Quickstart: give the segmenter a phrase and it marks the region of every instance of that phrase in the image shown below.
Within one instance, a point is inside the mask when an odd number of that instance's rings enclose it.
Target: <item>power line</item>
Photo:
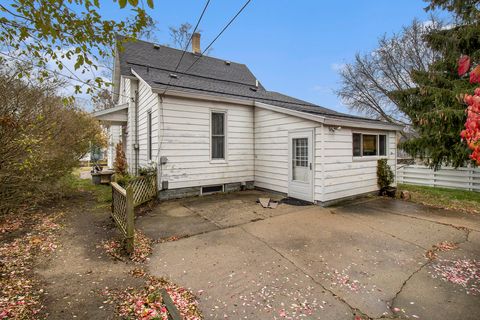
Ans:
[[[189,38],[187,43],[184,48],[181,56],[175,68],[174,73],[177,71],[186,52],[192,40],[193,36],[197,30],[198,27],[205,13],[208,6],[209,6],[210,0],[207,0],[207,1],[203,9],[201,14],[197,20],[197,22],[192,33],[191,34],[190,38]],[[165,94],[170,84],[171,79],[170,79],[163,93],[163,95]]]
[[[175,71],[178,71],[177,70],[180,65],[181,61],[182,61],[188,47],[189,46],[194,34],[196,31],[199,25],[200,21],[201,21],[206,10],[210,2],[210,0],[208,0],[201,14],[193,31],[182,53],[182,55],[180,59],[175,68]]]
[[[251,1],[252,0],[247,0],[243,6],[242,7],[220,32],[210,43],[202,52],[200,56],[191,64],[189,68],[188,68],[182,73],[187,73],[201,58],[204,54],[216,41],[225,31],[234,21],[248,5]]]

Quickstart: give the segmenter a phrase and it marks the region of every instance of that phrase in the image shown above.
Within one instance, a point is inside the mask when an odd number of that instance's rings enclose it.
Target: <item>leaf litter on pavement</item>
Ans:
[[[40,314],[44,307],[41,300],[44,292],[39,281],[33,277],[33,269],[36,257],[42,255],[48,255],[57,249],[57,232],[61,228],[59,221],[63,216],[63,212],[52,214],[40,212],[32,213],[14,213],[4,216],[0,221],[0,319],[36,319],[41,318]]]
[[[184,320],[199,320],[203,319],[202,315],[198,306],[198,301],[192,292],[182,287],[176,285],[163,278],[151,276],[141,268],[135,268],[129,272],[132,276],[145,279],[145,286],[139,289],[130,287],[123,290],[115,290],[106,288],[102,291],[102,295],[106,297],[105,303],[112,303],[116,304],[116,312],[119,317],[126,319],[153,320],[168,320],[168,312],[161,293],[162,289],[166,290]]]

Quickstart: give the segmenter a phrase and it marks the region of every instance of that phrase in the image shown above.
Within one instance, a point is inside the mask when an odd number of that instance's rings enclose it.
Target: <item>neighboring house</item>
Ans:
[[[402,128],[383,122],[344,114],[275,92],[267,91],[245,65],[225,60],[204,56],[200,58],[199,35],[195,34],[193,53],[186,52],[177,71],[174,71],[183,53],[179,50],[142,41],[125,43],[123,50],[117,52],[114,69],[114,91],[117,107],[93,114],[108,125],[114,136],[109,147],[114,148],[115,139],[124,139],[129,170],[135,174],[140,167],[154,163],[158,167],[159,195],[161,199],[200,194],[215,191],[230,191],[245,187],[254,187],[276,191],[297,198],[321,204],[377,190],[377,158],[388,158],[391,166],[395,169],[397,132]]]

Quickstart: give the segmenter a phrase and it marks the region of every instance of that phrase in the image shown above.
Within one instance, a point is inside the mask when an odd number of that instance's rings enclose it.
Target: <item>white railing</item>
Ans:
[[[397,182],[403,184],[412,184],[429,186],[434,187],[439,187],[461,189],[480,192],[480,168],[466,168],[462,167],[457,169],[450,167],[443,167],[439,170],[435,171],[425,166],[417,165],[406,165],[408,166],[398,165],[397,170]]]

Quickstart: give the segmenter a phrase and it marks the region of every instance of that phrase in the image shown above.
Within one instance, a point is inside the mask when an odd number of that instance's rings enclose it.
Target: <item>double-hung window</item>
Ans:
[[[225,112],[212,112],[211,117],[211,156],[212,160],[225,160],[225,143],[226,145],[225,136],[226,127],[225,118]]]
[[[371,134],[353,133],[352,139],[353,143],[353,156],[356,157],[381,156],[386,156],[387,152],[387,136],[383,134]]]

